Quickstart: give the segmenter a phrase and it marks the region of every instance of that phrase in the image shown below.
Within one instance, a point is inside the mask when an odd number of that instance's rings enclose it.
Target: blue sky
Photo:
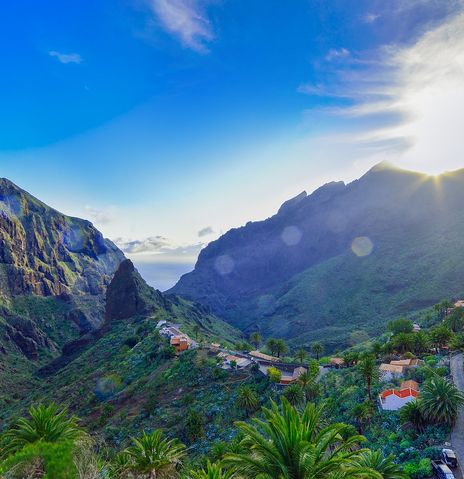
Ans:
[[[406,167],[433,173],[462,166],[462,135],[458,127],[464,106],[464,38],[463,3],[459,0],[264,0],[171,0],[27,1],[17,0],[1,6],[0,145],[1,174],[65,213],[89,218],[130,255],[153,284],[164,290],[182,272],[190,269],[200,248],[229,228],[272,215],[282,202],[304,189],[309,191],[331,179],[352,180],[378,161],[389,160]]]

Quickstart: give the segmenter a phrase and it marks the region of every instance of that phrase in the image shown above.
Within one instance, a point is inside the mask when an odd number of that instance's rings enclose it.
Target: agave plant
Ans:
[[[143,475],[151,479],[155,479],[162,474],[164,474],[168,471],[175,471],[176,467],[181,464],[182,459],[185,455],[185,446],[176,439],[166,439],[161,430],[156,430],[151,433],[143,432],[139,438],[133,438],[133,446],[127,448],[124,452],[128,459],[126,469],[140,475]]]
[[[321,407],[308,403],[301,414],[283,397],[281,412],[277,404],[272,403],[271,408],[263,408],[264,420],[255,418],[252,425],[242,422],[236,423],[245,435],[242,443],[245,453],[227,454],[223,462],[232,468],[238,477],[248,479],[293,479],[362,478],[360,477],[381,479],[381,475],[368,467],[360,465],[356,462],[365,449],[358,449],[358,445],[366,439],[362,436],[352,435],[344,439],[343,434],[346,428],[344,424],[334,424],[324,427],[321,422]]]
[[[206,468],[198,471],[192,471],[189,475],[189,479],[232,479],[234,476],[233,472],[225,470],[222,464],[218,462],[219,463],[212,463],[209,461],[207,461]]]

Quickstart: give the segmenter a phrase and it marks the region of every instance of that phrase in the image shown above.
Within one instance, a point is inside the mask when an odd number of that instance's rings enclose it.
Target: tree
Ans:
[[[362,357],[358,364],[358,371],[365,381],[367,390],[368,396],[369,401],[372,401],[372,396],[371,392],[372,384],[379,376],[379,371],[374,356],[367,354]]]
[[[141,474],[151,479],[155,479],[168,471],[174,471],[181,463],[186,453],[184,445],[175,439],[166,439],[161,430],[156,430],[151,433],[143,432],[139,438],[132,438],[133,445],[124,451],[128,458],[127,466],[128,470],[137,474]]]
[[[424,332],[420,331],[421,332],[414,333],[414,342],[413,347],[412,349],[415,354],[420,354],[424,353],[429,350],[430,346],[430,342],[427,336]]]
[[[274,367],[269,367],[267,371],[267,375],[269,379],[272,383],[279,383],[280,381],[282,376],[282,372],[278,369]]]
[[[391,338],[389,345],[392,350],[395,350],[401,353],[405,353],[405,352],[413,350],[415,346],[416,342],[416,333],[408,333],[400,332]]]
[[[387,329],[394,335],[396,335],[402,333],[412,333],[413,331],[413,322],[405,318],[401,318],[399,319],[390,321],[387,325]]]
[[[259,400],[257,394],[250,386],[246,385],[240,388],[237,392],[237,397],[236,402],[238,407],[243,409],[246,411],[247,415],[257,409],[259,404]]]
[[[198,471],[192,471],[188,476],[189,479],[232,479],[234,472],[225,470],[221,463],[212,463],[208,460],[206,464],[206,468]]]
[[[451,302],[447,300],[444,300],[434,306],[434,309],[437,313],[438,319],[442,319],[446,316],[448,309],[452,307],[453,306]]]
[[[464,396],[462,392],[458,390],[454,384],[443,378],[436,376],[426,382],[422,389],[419,403],[423,416],[432,423],[444,423],[450,425],[454,425],[458,414],[459,409],[464,403]]]
[[[254,348],[258,348],[261,342],[261,336],[259,332],[257,331],[250,334],[250,342],[256,347]]]
[[[368,400],[356,405],[352,412],[353,416],[358,423],[358,429],[360,433],[362,433],[366,424],[370,422],[373,417],[375,416],[375,412],[372,401]]]
[[[192,442],[204,436],[204,428],[203,419],[202,415],[193,409],[190,409],[187,415],[185,425],[185,432],[188,438]]]
[[[266,343],[266,345],[272,355],[276,355],[277,353],[277,339],[273,338],[269,338]]]
[[[300,364],[303,364],[307,357],[307,353],[305,349],[304,348],[300,348],[296,353],[295,358],[296,356],[296,358]]]
[[[75,444],[79,441],[87,440],[89,437],[78,425],[78,419],[74,416],[68,417],[66,409],[60,409],[53,403],[47,406],[41,405],[37,407],[32,406],[29,410],[29,419],[23,418],[19,419],[15,425],[1,436],[0,445],[0,458],[3,459],[22,450],[25,446],[41,442],[50,444],[61,443]]]
[[[450,344],[451,348],[454,350],[464,351],[464,333],[459,333],[455,335]]]
[[[276,339],[275,342],[275,351],[277,355],[279,358],[283,355],[285,355],[288,351],[289,350],[287,345],[285,341],[281,339]]]
[[[356,462],[358,466],[371,469],[375,471],[381,475],[382,479],[406,479],[408,476],[403,472],[401,467],[397,464],[395,464],[393,455],[384,456],[380,450],[375,451],[367,450],[369,451],[362,452]]]
[[[378,358],[382,355],[383,351],[383,346],[382,344],[378,342],[374,342],[372,345],[371,349],[371,353],[377,358]]]
[[[305,398],[304,392],[302,388],[299,384],[290,384],[286,389],[283,394],[283,395],[291,405],[295,406],[299,404],[304,403],[303,402]]]
[[[198,324],[195,324],[193,327],[193,331],[195,339],[196,340],[198,341],[199,334],[200,330],[200,328]]]
[[[464,318],[460,310],[456,310],[444,320],[444,325],[450,329],[451,331],[455,333],[460,332],[464,329]]]
[[[400,419],[401,424],[409,424],[417,433],[421,433],[424,431],[426,424],[426,420],[422,414],[420,402],[417,399],[408,403],[401,408],[399,413]]]
[[[317,375],[315,375],[309,370],[302,373],[298,379],[298,384],[302,387],[305,397],[306,401],[311,401],[315,399],[320,394],[321,386],[316,382]]]
[[[324,351],[324,347],[323,347],[322,343],[318,342],[314,342],[311,347],[311,350],[314,355],[315,355],[317,360],[319,360]]]
[[[241,443],[244,453],[227,454],[224,460],[225,464],[231,466],[238,476],[245,479],[301,479],[334,477],[353,478],[362,476],[380,478],[379,474],[356,463],[364,449],[357,449],[359,443],[365,440],[362,436],[353,435],[343,440],[343,433],[347,427],[342,424],[334,424],[324,427],[321,423],[321,408],[309,403],[301,414],[283,398],[282,403],[282,412],[273,401],[270,408],[263,408],[264,420],[254,418],[252,424],[242,422],[236,423],[245,436]]]
[[[444,325],[440,325],[432,329],[429,333],[430,340],[433,346],[438,350],[443,347],[448,345],[453,337],[453,332]]]

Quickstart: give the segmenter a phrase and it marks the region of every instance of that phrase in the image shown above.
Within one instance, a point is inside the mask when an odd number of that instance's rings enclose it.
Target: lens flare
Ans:
[[[294,246],[298,244],[301,240],[302,236],[302,233],[300,229],[295,226],[289,226],[284,228],[282,232],[281,237],[282,241],[288,246]]]
[[[235,263],[233,259],[228,255],[221,255],[216,258],[214,266],[217,272],[221,275],[226,275],[230,274],[233,270],[235,266]]]
[[[369,237],[365,236],[361,236],[354,239],[352,243],[351,248],[354,254],[359,257],[369,256],[372,252],[374,247],[373,243]]]

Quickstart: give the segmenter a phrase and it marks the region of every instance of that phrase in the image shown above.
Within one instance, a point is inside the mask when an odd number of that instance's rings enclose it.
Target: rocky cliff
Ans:
[[[23,356],[29,360],[40,362],[58,353],[66,342],[100,327],[104,320],[105,297],[107,287],[120,263],[124,260],[124,255],[111,241],[104,239],[100,232],[88,221],[67,216],[51,208],[6,179],[0,179],[0,360],[7,361],[7,357]]]

